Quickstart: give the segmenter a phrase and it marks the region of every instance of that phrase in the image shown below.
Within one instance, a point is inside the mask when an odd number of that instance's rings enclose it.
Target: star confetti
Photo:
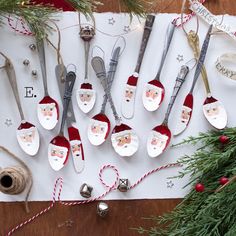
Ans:
[[[113,17],[108,19],[108,24],[113,25],[115,24],[115,21]]]
[[[167,188],[172,188],[174,185],[175,184],[171,181],[168,181],[167,184]]]
[[[8,127],[11,127],[9,126],[13,125],[12,120],[10,119],[6,119],[4,124]]]
[[[130,26],[124,26],[124,29],[123,29],[125,33],[127,33],[131,31]]]
[[[185,59],[183,59],[183,55],[178,54],[177,58],[175,58],[179,61],[177,62],[181,62]]]

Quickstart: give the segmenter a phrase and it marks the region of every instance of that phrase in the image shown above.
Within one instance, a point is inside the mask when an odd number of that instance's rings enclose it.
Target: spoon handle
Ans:
[[[198,78],[199,78],[200,73],[201,73],[204,62],[206,55],[209,44],[212,28],[213,27],[211,24],[210,26],[207,33],[201,49],[200,55],[198,61],[195,72],[192,86],[190,92],[191,93],[193,93],[194,88]]]
[[[148,15],[145,24],[144,31],[142,39],[141,45],[137,62],[135,70],[135,72],[139,73],[141,66],[144,55],[146,48],[152,29],[155,20],[155,16],[153,15]]]
[[[168,119],[174,103],[179,92],[182,86],[185,81],[185,79],[189,71],[189,69],[187,65],[182,65],[184,66],[181,66],[180,72],[179,72],[177,77],[170,101],[168,105],[168,108],[166,113],[165,116],[163,124],[167,125],[168,123]]]
[[[110,60],[110,65],[107,77],[108,88],[110,92],[111,89],[111,86],[113,82],[115,75],[115,73],[117,68],[118,62],[120,51],[121,48],[119,47],[117,47],[114,51],[112,55],[112,58]],[[108,99],[107,94],[105,94],[103,100],[101,111],[101,113],[105,114],[105,109]]]
[[[88,80],[88,60],[90,48],[90,41],[84,41],[84,45],[85,59],[85,73],[84,80]]]
[[[67,73],[66,78],[65,85],[65,89],[63,101],[63,112],[62,119],[61,123],[60,134],[63,135],[64,131],[65,122],[67,117],[69,105],[71,100],[73,88],[75,83],[76,75],[74,72],[71,71]]]
[[[117,123],[118,125],[120,122],[120,117],[119,117],[117,112],[112,98],[111,95],[108,83],[107,81],[105,67],[103,59],[101,57],[95,56],[97,57],[93,57],[91,63],[94,70],[98,79],[100,79],[101,84],[102,84],[104,91],[107,97],[109,102],[114,116]]]
[[[175,25],[172,23],[170,23],[170,25],[168,27],[166,34],[165,42],[162,56],[159,68],[157,73],[155,79],[159,81],[160,80],[160,76],[165,60],[171,43],[173,36],[175,28]]]
[[[20,100],[18,89],[17,83],[16,76],[13,64],[11,62],[9,59],[6,59],[5,63],[5,67],[8,78],[13,91],[13,92],[17,105],[21,118],[21,120],[25,120],[23,111]]]
[[[38,53],[40,64],[42,74],[43,82],[44,89],[45,95],[48,95],[47,78],[46,67],[45,50],[44,43],[43,39],[40,39],[36,41],[38,52]]]
[[[198,60],[200,55],[199,38],[198,34],[193,31],[190,31],[187,36],[188,42],[193,51],[194,56],[196,60]],[[208,78],[205,66],[203,64],[202,67],[201,73],[202,77],[206,90],[207,94],[211,94]]]

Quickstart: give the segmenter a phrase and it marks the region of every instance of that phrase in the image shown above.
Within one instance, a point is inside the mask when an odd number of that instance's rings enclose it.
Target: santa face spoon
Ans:
[[[87,132],[90,143],[96,146],[101,145],[107,138],[110,132],[110,122],[109,118],[105,115],[105,109],[108,98],[106,94],[104,96],[102,107],[100,113],[96,115],[90,120],[88,128],[88,132]],[[120,47],[117,47],[114,51],[110,63],[110,67],[108,73],[108,79],[107,77],[109,89],[110,91],[111,87],[115,74],[118,62],[120,50]]]
[[[59,171],[62,167],[63,168],[66,163],[68,159],[70,147],[70,143],[69,142],[64,136],[64,130],[65,122],[67,117],[69,104],[70,104],[72,93],[75,81],[75,76],[70,76],[69,72],[66,77],[65,87],[63,113],[61,124],[61,126],[59,134],[54,138],[51,141],[48,148],[48,157],[50,165],[55,171]]]
[[[80,34],[80,36],[84,42],[85,58],[85,72],[84,81],[81,85],[76,94],[77,101],[78,105],[82,112],[87,113],[91,111],[94,106],[96,99],[96,93],[94,89],[93,88],[91,83],[89,83],[88,72],[88,60],[90,47],[90,43],[93,38],[95,34],[94,28],[89,26],[84,26],[86,27],[81,27]]]
[[[21,118],[21,123],[17,130],[17,139],[20,146],[25,153],[31,156],[32,156],[36,155],[39,149],[40,140],[39,138],[39,134],[37,128],[32,124],[26,121],[25,120],[22,108],[20,101],[17,84],[15,72],[13,65],[10,60],[6,57],[5,67],[8,77],[11,86],[13,91]]]
[[[44,91],[44,97],[39,103],[37,109],[37,113],[40,124],[46,129],[48,130],[52,130],[56,125],[58,121],[59,117],[59,110],[57,102],[52,98],[50,97],[48,93],[47,80],[46,67],[45,58],[45,54],[44,41],[42,40],[38,40],[37,42],[37,46],[39,57],[42,74],[43,79]]]
[[[175,27],[173,23],[171,23],[167,30],[165,44],[160,64],[157,74],[154,80],[149,81],[144,87],[142,98],[144,107],[149,111],[154,111],[158,109],[164,98],[165,92],[164,86],[163,85],[160,81],[161,72],[167,55],[173,36]]]
[[[94,57],[92,60],[92,66],[97,76],[100,80],[109,102],[115,118],[116,124],[112,132],[111,139],[112,145],[116,153],[121,156],[128,157],[134,155],[138,149],[139,144],[139,140],[137,135],[132,129],[132,128],[125,124],[121,123],[121,121],[116,111],[112,97],[109,88],[108,80],[106,77],[105,67],[103,59],[99,57]]]
[[[168,107],[163,123],[153,128],[148,137],[147,143],[147,147],[148,155],[153,158],[158,156],[164,152],[169,144],[171,139],[171,132],[169,128],[168,127],[168,119],[174,103],[179,92],[182,86],[189,71],[189,68],[185,65],[183,65],[176,79],[175,85],[174,88]]]
[[[138,59],[134,73],[129,77],[125,87],[124,93],[122,98],[121,111],[122,114],[125,118],[130,119],[133,117],[134,113],[135,100],[136,90],[140,70],[142,62],[146,48],[152,29],[155,20],[155,16],[151,15],[148,15],[145,24],[143,36],[138,58]]]

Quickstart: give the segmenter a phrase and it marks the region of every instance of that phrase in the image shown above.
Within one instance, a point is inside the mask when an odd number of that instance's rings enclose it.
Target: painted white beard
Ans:
[[[225,110],[222,106],[219,106],[219,113],[217,115],[211,116],[208,115],[205,110],[203,106],[203,111],[205,116],[211,125],[218,129],[224,129],[227,124],[227,114]]]
[[[52,168],[56,171],[57,171],[64,167],[64,163],[66,159],[68,151],[66,148],[63,149],[66,150],[67,150],[64,154],[63,157],[64,158],[60,158],[56,156],[52,156],[51,153],[52,150],[55,145],[49,144],[48,152],[48,156],[49,162]]]
[[[177,133],[181,132],[187,127],[188,121],[182,122],[182,119],[180,119],[177,124],[175,131],[175,133]]]
[[[152,145],[153,134],[152,134],[148,137],[147,144],[147,151],[149,156],[153,158],[158,156],[162,153],[166,146],[166,140],[165,143],[164,142],[160,148],[158,145]]]
[[[108,130],[108,124],[104,122],[96,121],[98,120],[91,119],[89,123],[88,130],[88,138],[91,144],[97,146],[101,145],[105,140],[106,135]],[[101,125],[104,129],[103,133],[96,133],[96,134],[92,132],[92,126],[96,125],[95,126]]]
[[[17,139],[20,146],[28,155],[33,156],[37,154],[39,147],[39,135],[37,130],[35,130],[35,135],[32,142],[25,142],[21,140],[20,135],[21,132],[18,131],[17,134]]]
[[[137,135],[132,134],[131,137],[131,143],[127,144],[122,145],[124,146],[119,146],[117,145],[117,141],[112,136],[112,145],[114,149],[120,156],[124,157],[128,157],[134,155],[138,149],[139,143],[139,141]]]
[[[148,155],[153,158],[158,156],[159,155],[163,152],[164,148],[158,147],[156,146],[158,145],[153,145],[149,143],[148,143],[147,147]]]
[[[88,138],[91,144],[97,146],[101,145],[105,140],[105,138],[107,130],[102,134],[96,134],[92,133],[91,129],[89,127],[88,134]]]
[[[58,121],[57,116],[58,118],[57,111],[58,110],[54,109],[52,116],[44,116],[41,111],[40,109],[38,112],[38,117],[41,124],[45,124],[43,126],[44,128],[49,130],[54,128]]]
[[[88,113],[93,107],[95,103],[96,96],[96,92],[95,94],[94,90],[91,90],[91,92],[92,96],[90,101],[88,102],[86,101],[82,102],[80,98],[80,94],[78,92],[77,95],[77,101],[80,108],[84,113]]]
[[[52,157],[51,155],[49,158],[49,162],[51,166],[52,166],[55,171],[57,171],[61,169],[62,167],[63,169],[64,164],[63,164],[66,158],[67,157],[61,158],[59,158],[55,156]]]
[[[225,128],[226,124],[225,118],[224,115],[220,114],[218,115],[213,117],[209,117],[208,115],[208,120],[211,124],[213,126],[219,129],[221,129]]]
[[[149,111],[154,111],[159,107],[161,99],[161,95],[159,95],[156,99],[148,98],[146,96],[146,91],[144,91],[143,94],[143,104],[145,108]]]

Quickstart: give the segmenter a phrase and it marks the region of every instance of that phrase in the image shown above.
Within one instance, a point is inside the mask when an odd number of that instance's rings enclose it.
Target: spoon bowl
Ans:
[[[50,165],[51,166],[53,170],[58,171],[63,168],[67,161],[69,156],[70,144],[68,140],[63,136],[61,135],[59,135],[52,139],[49,145],[48,152],[48,158]]]
[[[163,124],[162,125],[156,126],[149,134],[147,142],[147,147],[148,155],[153,158],[158,156],[162,154],[165,151],[169,144],[171,139],[171,132],[167,125]]]
[[[115,126],[112,132],[111,139],[112,145],[116,153],[120,156],[124,157],[128,157],[132,156],[137,152],[139,145],[139,139],[137,135],[133,129],[127,125],[123,123],[122,123]]]
[[[17,140],[20,146],[25,153],[31,156],[32,156],[36,155],[39,149],[40,144],[40,140],[38,131],[36,127],[32,124],[28,122],[24,121],[22,121],[16,132],[17,136]]]
[[[104,114],[103,113],[99,113],[90,119],[90,121],[88,127],[87,135],[89,140],[92,145],[98,146],[105,142],[110,132],[111,127],[109,118]]]
[[[46,96],[38,103],[37,108],[37,113],[38,119],[40,123],[43,127],[44,128],[48,130],[52,130],[56,125],[58,123],[59,117],[59,109],[58,104],[54,99],[49,96]]]
[[[143,92],[142,97],[143,104],[147,111],[153,111],[157,110],[163,101],[164,99],[165,93],[165,89],[162,83],[159,81],[155,79],[154,79],[145,84]]]
[[[203,107],[203,111],[204,115],[210,124],[217,129],[223,129],[226,127],[227,123],[227,114],[225,109],[221,102],[211,96],[208,96],[204,102]]]

